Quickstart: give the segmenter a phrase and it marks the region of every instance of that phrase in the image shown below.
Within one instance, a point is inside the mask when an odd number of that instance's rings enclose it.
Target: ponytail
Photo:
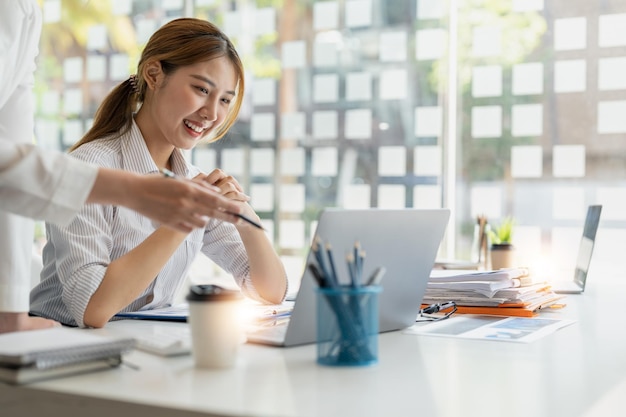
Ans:
[[[95,114],[92,126],[79,142],[74,144],[69,150],[72,151],[85,144],[97,139],[101,139],[115,135],[118,137],[124,134],[131,128],[133,116],[140,102],[132,76],[130,78],[122,82],[109,93],[99,107]]]

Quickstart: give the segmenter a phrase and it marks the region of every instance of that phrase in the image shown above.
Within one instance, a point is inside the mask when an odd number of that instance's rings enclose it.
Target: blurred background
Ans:
[[[513,239],[521,263],[539,269],[573,269],[588,204],[604,205],[593,267],[626,268],[622,253],[626,236],[626,5],[623,0],[284,0],[41,0],[44,22],[37,73],[36,141],[42,148],[66,150],[87,131],[96,108],[110,89],[134,73],[142,46],[156,29],[173,18],[188,16],[214,21],[234,42],[246,66],[247,90],[239,120],[224,140],[200,145],[187,155],[192,162],[208,172],[218,167],[239,179],[268,230],[296,288],[318,215],[324,207],[367,208],[449,208],[453,212],[438,258],[470,260],[473,235],[478,215],[496,225],[509,215],[515,219]],[[199,279],[221,278],[221,271],[200,259],[191,274]],[[41,226],[35,239],[37,249],[46,240]]]

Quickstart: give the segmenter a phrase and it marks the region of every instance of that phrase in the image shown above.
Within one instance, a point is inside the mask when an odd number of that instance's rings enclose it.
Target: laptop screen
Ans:
[[[595,243],[596,234],[598,229],[602,207],[601,205],[591,205],[588,209],[578,253],[576,264],[575,275],[574,280],[580,287],[584,289],[586,279],[592,256]]]
[[[350,251],[358,240],[366,255],[363,268],[363,277],[369,277],[380,266],[385,267],[386,273],[381,284],[383,288],[379,298],[379,331],[383,332],[401,329],[410,326],[415,322],[440,243],[447,225],[450,214],[449,209],[338,209],[326,208],[320,215],[315,234],[322,242],[330,244],[337,260],[345,260],[346,251]],[[309,269],[305,269],[288,328],[284,345],[294,345],[314,342],[316,335],[315,330],[316,304],[314,279],[311,275]],[[345,284],[350,282],[347,266],[344,261],[336,264],[338,281]],[[310,250],[307,263],[313,262],[314,256]]]

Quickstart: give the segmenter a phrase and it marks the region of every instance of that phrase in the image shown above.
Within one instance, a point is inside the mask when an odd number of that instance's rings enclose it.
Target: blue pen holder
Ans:
[[[378,296],[382,289],[380,286],[366,286],[362,287],[342,286],[335,288],[322,287],[316,289],[317,295],[317,363],[330,366],[364,366],[378,363],[378,330],[379,326],[378,307]]]

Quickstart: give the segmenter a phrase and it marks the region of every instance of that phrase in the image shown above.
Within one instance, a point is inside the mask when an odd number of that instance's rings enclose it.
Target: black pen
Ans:
[[[249,218],[244,215],[243,214],[226,211],[226,213],[233,215],[258,228],[262,230],[265,230],[263,226],[255,221]],[[159,171],[164,177],[171,178],[176,178],[176,175],[171,171],[165,168],[160,168]]]
[[[237,213],[227,212],[228,213],[235,216],[240,218],[241,219],[258,228],[262,230],[265,230],[263,226],[255,221],[249,218],[242,214]]]

